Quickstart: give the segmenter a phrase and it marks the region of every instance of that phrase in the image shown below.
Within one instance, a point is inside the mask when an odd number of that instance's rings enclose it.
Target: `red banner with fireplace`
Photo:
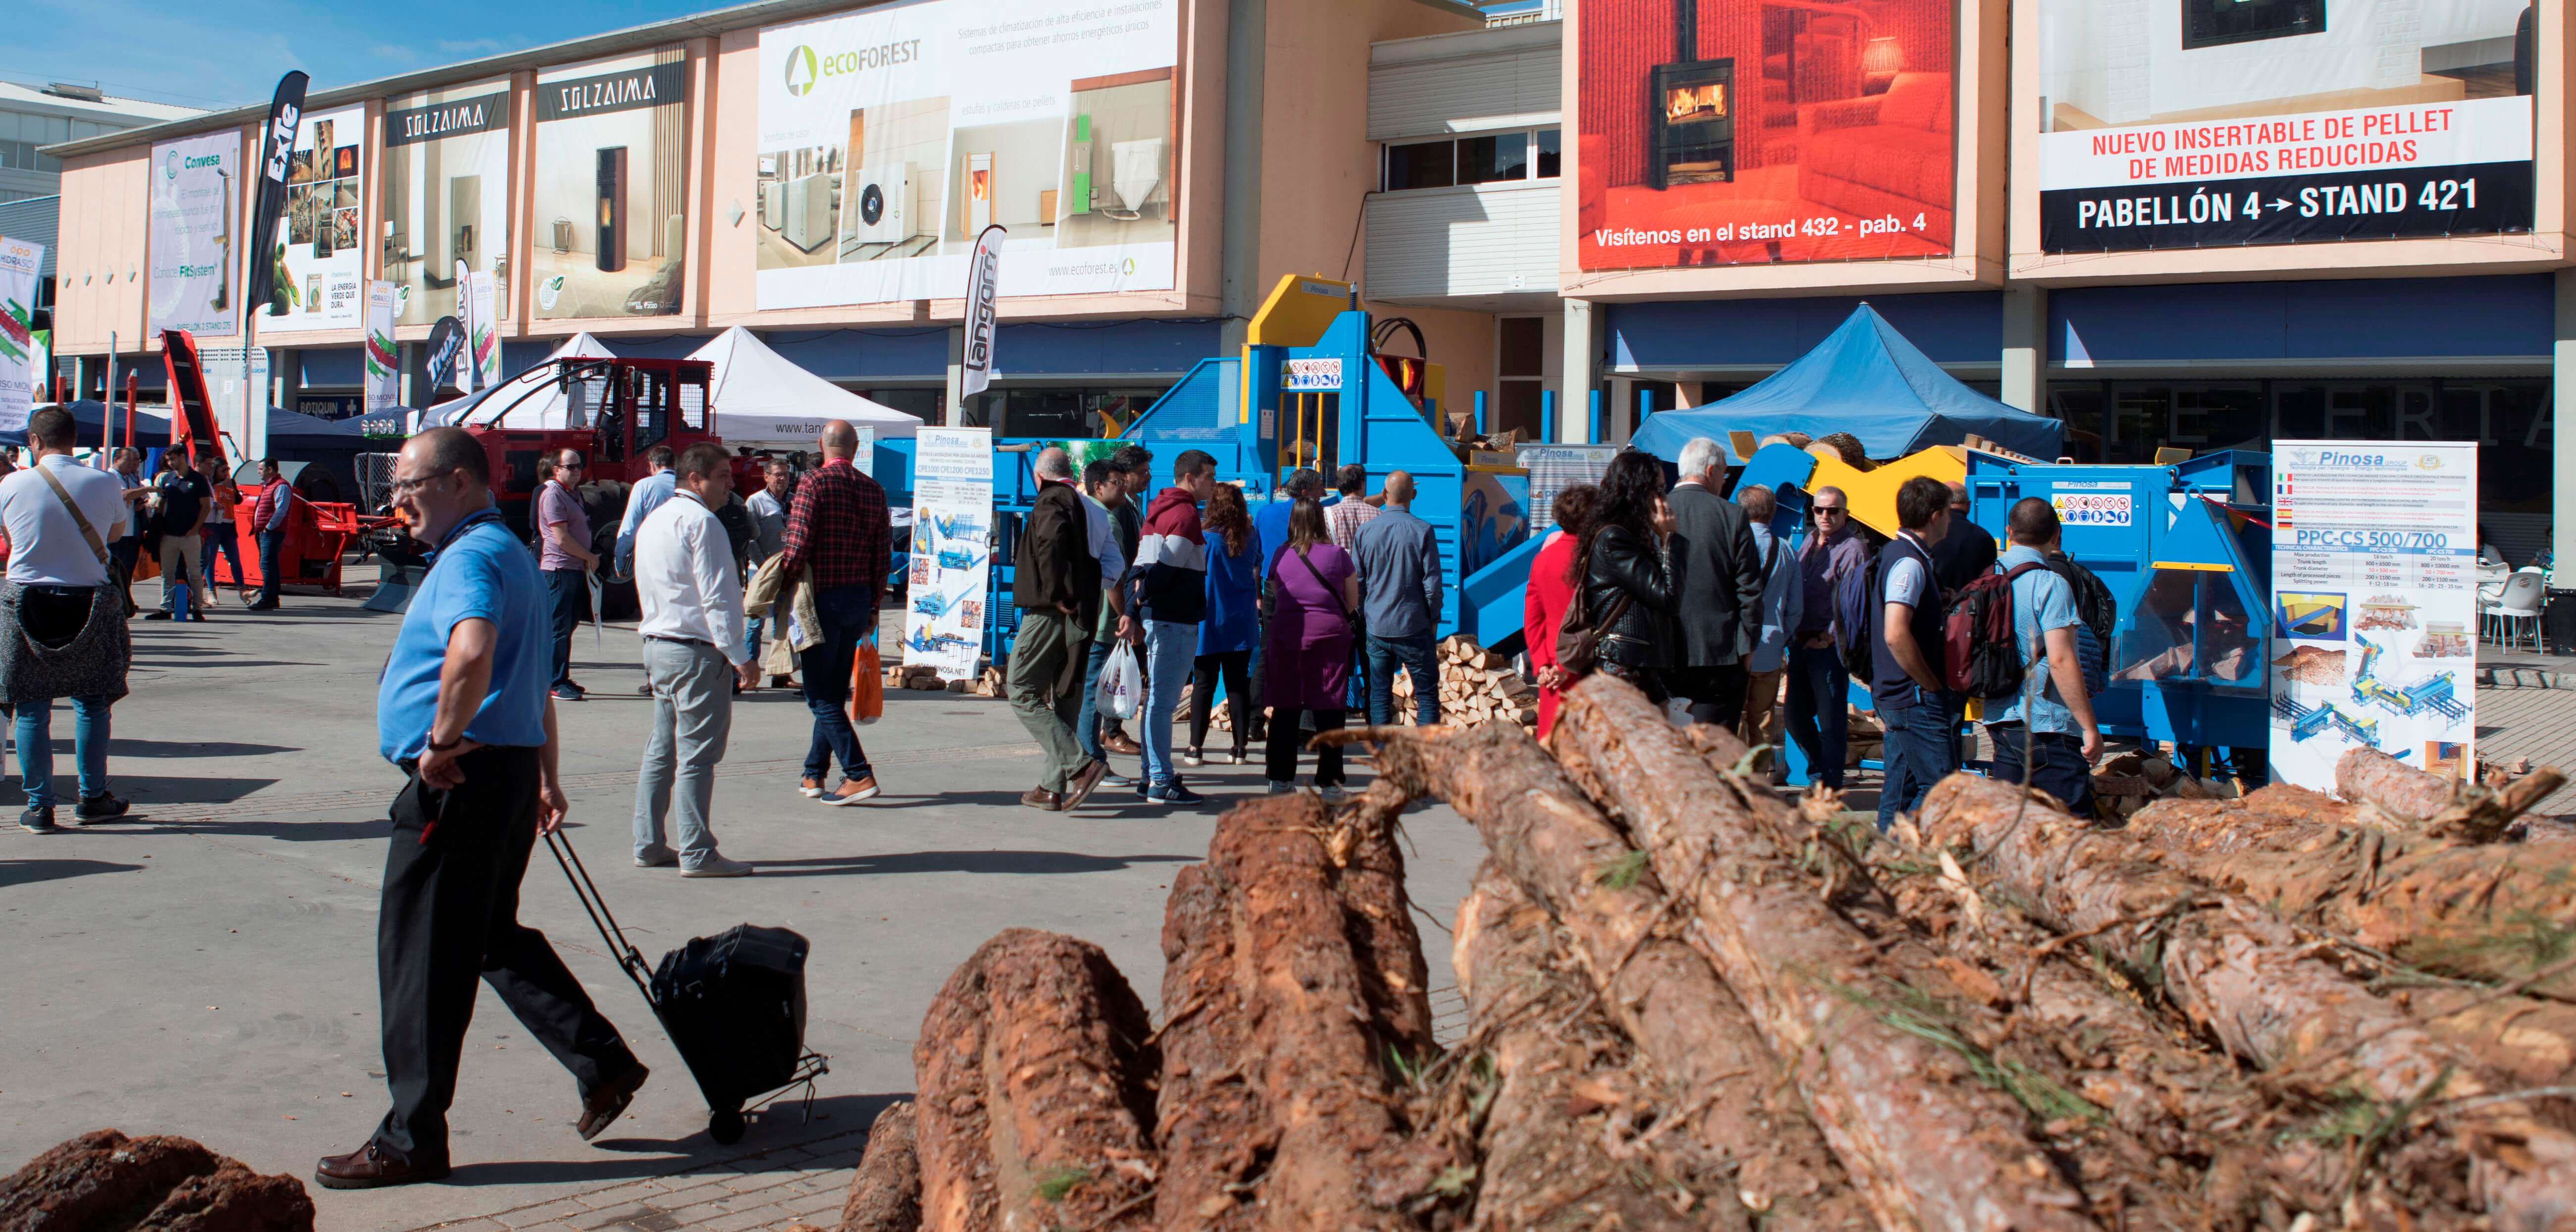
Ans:
[[[1578,0],[1578,256],[1581,269],[1600,270],[1946,256],[1952,251],[1956,186],[1956,0]]]

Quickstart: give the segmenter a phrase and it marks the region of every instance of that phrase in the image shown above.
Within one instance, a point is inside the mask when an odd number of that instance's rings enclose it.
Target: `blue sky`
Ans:
[[[12,37],[0,54],[0,72],[16,80],[98,82],[110,93],[205,108],[265,101],[284,71],[302,68],[318,90],[727,6],[728,0],[376,0],[330,3],[313,0],[232,0],[216,5],[179,4],[166,0],[10,0]]]

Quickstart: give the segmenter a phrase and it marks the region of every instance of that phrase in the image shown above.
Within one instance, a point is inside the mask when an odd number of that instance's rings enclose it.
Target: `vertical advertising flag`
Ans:
[[[455,383],[461,390],[463,378],[459,375],[460,361],[465,351],[466,329],[455,316],[446,316],[433,323],[426,340],[426,358],[427,391],[422,398],[423,403],[434,405],[441,390]]]
[[[992,458],[989,428],[945,429],[922,428],[916,436],[915,497],[908,579],[911,602],[905,617],[904,663],[935,665],[942,680],[963,680],[974,676],[983,645],[992,540]]]
[[[2270,761],[2273,781],[2331,791],[2338,759],[2352,747],[2371,747],[2429,773],[2459,778],[2469,774],[2473,736],[2477,619],[2477,445],[2446,443],[2282,440],[2274,443],[2274,501]]]
[[[262,333],[361,329],[364,311],[364,273],[360,237],[364,111],[363,107],[303,117],[288,155],[285,208],[270,234],[274,283],[257,326]]]
[[[461,305],[461,322],[465,330],[466,361],[464,375],[459,378],[459,388],[469,391],[494,387],[500,383],[502,358],[497,335],[497,278],[492,272],[460,274],[460,281],[465,288]]]
[[[237,333],[235,310],[240,300],[230,281],[237,269],[233,246],[241,225],[234,215],[240,199],[240,138],[228,130],[154,145],[149,174],[147,258],[149,273],[148,331],[154,335],[177,329],[202,337]]]
[[[255,202],[244,234],[251,245],[251,259],[247,275],[245,303],[254,306],[271,306],[276,278],[277,255],[270,247],[287,198],[290,163],[299,128],[308,78],[302,71],[290,71],[282,76],[275,92],[262,137]]]
[[[973,397],[988,388],[994,367],[997,338],[997,310],[998,264],[1005,228],[997,224],[986,227],[978,238],[970,260],[965,307],[966,318],[961,390],[962,397]]]
[[[32,325],[38,275],[44,252],[42,245],[0,237],[0,431],[23,431],[37,395],[36,385],[44,372],[41,347]]]
[[[365,336],[363,350],[364,372],[364,409],[367,414],[390,410],[399,405],[399,351],[395,336],[396,284],[385,280],[370,280],[366,285]]]

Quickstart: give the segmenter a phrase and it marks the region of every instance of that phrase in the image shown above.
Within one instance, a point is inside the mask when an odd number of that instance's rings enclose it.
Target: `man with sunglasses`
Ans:
[[[1849,673],[1836,646],[1834,592],[1843,575],[1866,566],[1869,548],[1851,521],[1848,498],[1841,489],[1827,486],[1813,492],[1810,507],[1816,523],[1799,554],[1796,566],[1801,587],[1800,616],[1791,638],[1787,666],[1786,727],[1807,763],[1811,781],[1836,789],[1843,787],[1848,741],[1847,729]]]
[[[586,692],[568,674],[573,633],[589,614],[589,571],[598,565],[598,554],[591,549],[591,526],[578,490],[586,465],[579,451],[563,449],[554,457],[549,479],[536,498],[540,567],[550,591],[552,634],[550,693],[556,701],[583,701]]]

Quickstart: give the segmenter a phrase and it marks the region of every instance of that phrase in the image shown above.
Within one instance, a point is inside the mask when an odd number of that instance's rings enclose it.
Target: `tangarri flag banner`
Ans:
[[[979,235],[970,258],[965,306],[966,333],[962,363],[961,396],[972,397],[988,388],[993,371],[997,338],[997,296],[1000,248],[1007,232],[1000,224],[988,225]]]

